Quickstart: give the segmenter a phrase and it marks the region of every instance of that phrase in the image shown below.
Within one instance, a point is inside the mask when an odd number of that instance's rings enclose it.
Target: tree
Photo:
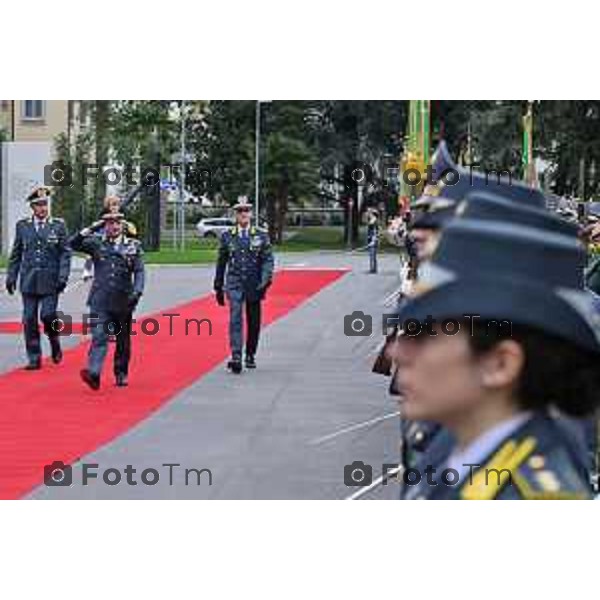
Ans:
[[[392,199],[395,194],[395,186],[388,169],[399,164],[408,113],[408,103],[404,101],[322,101],[317,106],[319,134],[318,138],[321,168],[321,175],[324,180],[336,182],[343,190],[344,202],[346,206],[351,205],[351,210],[346,212],[346,238],[348,243],[353,246],[357,244],[360,214],[366,207],[381,202],[387,205],[394,204]],[[362,205],[358,204],[358,187],[339,175],[345,171],[365,162],[372,175],[370,182],[362,187]]]
[[[66,186],[56,186],[54,189],[53,210],[63,218],[70,229],[80,229],[97,218],[97,211],[93,195],[81,176],[85,164],[90,162],[94,144],[93,135],[89,132],[79,133],[73,144],[71,145],[66,134],[60,134],[55,141],[55,145],[57,160],[63,162],[71,167],[72,173],[72,185]]]
[[[231,204],[241,195],[253,196],[254,190],[254,147],[255,101],[211,101],[205,108],[202,119],[193,123],[190,139],[190,147],[201,161],[207,165],[211,172],[211,185],[208,195],[213,199]]]
[[[552,190],[559,195],[577,195],[587,198],[598,193],[599,187],[595,171],[600,165],[600,102],[595,100],[571,100],[569,101],[543,101],[534,105],[534,128],[535,152],[550,163],[549,184]]]
[[[284,101],[276,101],[261,106],[261,125],[260,196],[266,209],[266,214],[272,239],[276,244],[282,240],[286,214],[290,203],[297,203],[316,194],[319,180],[318,150],[311,135],[308,117],[311,103]],[[215,101],[208,105],[201,131],[192,140],[196,154],[202,157],[211,168],[211,197],[233,204],[238,196],[255,197],[255,131],[256,101]]]
[[[298,204],[304,199],[315,197],[318,188],[319,180],[319,167],[317,147],[311,140],[306,118],[310,105],[304,102],[281,101],[269,103],[265,108],[263,149],[263,173],[260,196],[267,199],[267,216],[271,237],[275,243],[281,243],[288,209],[290,202]]]

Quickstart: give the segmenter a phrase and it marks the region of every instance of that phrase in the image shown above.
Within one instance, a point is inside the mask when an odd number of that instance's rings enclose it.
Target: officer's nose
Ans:
[[[410,366],[417,359],[419,343],[416,338],[406,335],[404,331],[400,331],[390,351],[391,357],[394,363],[398,368]]]

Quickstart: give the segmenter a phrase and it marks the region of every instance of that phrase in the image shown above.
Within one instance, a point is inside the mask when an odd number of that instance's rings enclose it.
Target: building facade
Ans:
[[[58,134],[65,133],[71,141],[76,134],[80,121],[81,101],[63,100],[0,100],[0,129],[2,133],[0,139],[10,142],[53,142]]]

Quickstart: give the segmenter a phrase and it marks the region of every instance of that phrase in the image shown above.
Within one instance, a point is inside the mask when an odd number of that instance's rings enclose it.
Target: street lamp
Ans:
[[[179,220],[179,225],[181,229],[180,248],[183,252],[185,248],[185,194],[186,147],[186,140],[185,136],[186,130],[185,112],[186,108],[184,99],[183,101],[182,99],[180,108],[181,110],[181,130],[180,135],[181,157],[181,172],[179,196],[180,205],[179,210],[180,217]]]
[[[257,100],[256,103],[255,128],[255,201],[254,211],[255,213],[256,225],[259,226],[259,210],[260,206],[259,201],[259,191],[260,187],[259,183],[260,173],[260,156],[261,114],[261,102],[266,103],[271,101]]]

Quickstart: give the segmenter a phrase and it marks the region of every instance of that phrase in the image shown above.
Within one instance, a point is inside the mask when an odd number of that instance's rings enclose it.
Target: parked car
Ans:
[[[201,238],[219,238],[223,232],[235,225],[234,219],[222,217],[220,218],[206,218],[202,219],[197,223],[196,228],[197,235]]]
[[[600,217],[600,201],[593,201],[588,203],[588,214],[594,215]]]

